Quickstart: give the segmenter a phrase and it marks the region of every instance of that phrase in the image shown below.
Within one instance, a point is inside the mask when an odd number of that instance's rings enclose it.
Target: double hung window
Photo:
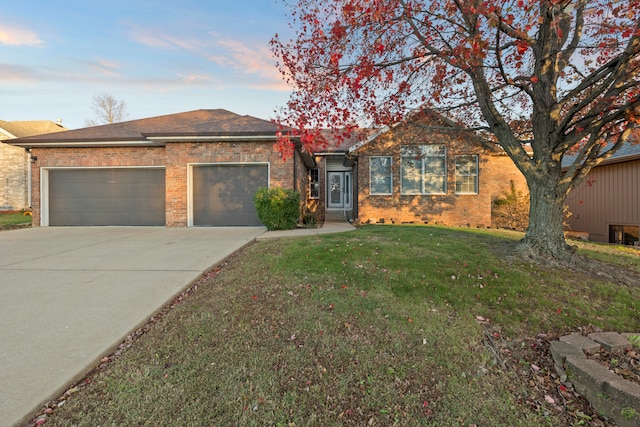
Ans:
[[[447,188],[446,145],[403,145],[401,148],[401,190],[402,194],[446,194]]]
[[[319,199],[320,194],[319,173],[319,169],[309,169],[309,175],[308,179],[309,185],[308,194],[309,199]]]
[[[391,169],[392,160],[392,156],[375,156],[370,158],[370,194],[375,195],[388,195],[392,194],[392,167]]]
[[[478,155],[461,155],[456,157],[456,194],[478,194]]]

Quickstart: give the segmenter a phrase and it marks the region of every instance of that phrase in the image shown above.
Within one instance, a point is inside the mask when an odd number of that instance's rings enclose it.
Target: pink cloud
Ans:
[[[280,91],[287,91],[291,89],[283,80],[275,66],[275,61],[268,47],[258,44],[250,45],[245,42],[224,37],[218,34],[210,33],[199,36],[181,36],[152,29],[131,26],[130,35],[135,42],[156,49],[187,51],[216,64],[225,69],[233,70],[235,74],[240,74],[251,77],[250,87]],[[180,76],[190,83],[202,83],[211,79],[196,73],[186,73]]]
[[[260,88],[268,87],[272,90],[282,90],[287,91],[291,89],[283,80],[279,72],[275,66],[275,61],[271,52],[267,47],[258,46],[256,47],[251,47],[244,43],[236,40],[215,38],[215,45],[223,52],[214,54],[208,56],[209,60],[227,68],[231,68],[242,71],[246,74],[250,74],[258,76],[266,81],[257,84]]]
[[[121,66],[118,63],[99,58],[94,59],[96,60],[87,61],[86,64],[95,71],[103,75],[113,77],[121,76],[120,70]]]
[[[0,24],[0,44],[12,46],[34,46],[36,47],[44,45],[44,43],[35,32],[26,29]]]
[[[36,77],[32,69],[27,67],[9,64],[0,64],[0,81],[27,82],[35,81]]]

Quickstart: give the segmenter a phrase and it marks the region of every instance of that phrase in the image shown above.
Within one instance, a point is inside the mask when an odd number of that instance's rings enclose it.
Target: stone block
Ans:
[[[559,340],[570,344],[574,345],[582,350],[582,351],[590,353],[594,353],[600,350],[600,345],[594,341],[580,334],[576,333],[572,333],[572,334],[565,336],[560,337]]]
[[[572,383],[579,394],[586,395],[588,391],[595,393],[604,393],[604,386],[607,382],[611,383],[620,380],[617,375],[595,361],[584,358],[569,356],[566,359],[566,369],[569,379]]]
[[[623,337],[631,342],[630,338],[633,337],[640,337],[640,333],[636,332],[632,333],[621,333],[621,334]],[[639,346],[640,348],[640,345]]]
[[[604,387],[604,392],[614,400],[621,408],[630,408],[636,411],[640,416],[640,385],[620,378],[616,381],[607,382]]]
[[[632,345],[626,338],[619,334],[615,332],[598,332],[587,335],[590,339],[598,343],[605,349],[611,353],[621,352],[625,350],[624,349],[633,347]]]
[[[582,350],[582,349],[570,343],[561,341],[553,341],[550,345],[550,350],[556,365],[564,367],[565,361],[567,356],[573,356],[579,358],[587,358]]]

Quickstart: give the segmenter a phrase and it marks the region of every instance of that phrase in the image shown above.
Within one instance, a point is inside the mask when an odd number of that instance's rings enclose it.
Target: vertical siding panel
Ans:
[[[630,181],[631,177],[630,170],[625,164],[620,164],[620,173],[622,184],[624,191],[620,193],[622,199],[620,205],[626,204],[628,207],[630,202],[632,199],[632,195],[630,189]],[[622,209],[623,214],[621,219],[625,224],[629,224],[632,221],[631,212],[629,209]]]
[[[618,165],[613,164],[604,168],[602,172],[606,172],[606,176],[610,177],[607,194],[607,202],[603,209],[606,213],[605,218],[608,226],[613,223],[618,223],[623,215],[617,208],[618,206],[618,202],[624,189],[620,182],[622,177],[620,175]],[[617,183],[617,189],[615,189],[614,183]]]
[[[631,220],[629,212],[626,208],[628,203],[631,199],[631,194],[629,191],[629,179],[628,168],[623,164],[619,164],[619,170],[620,184],[621,190],[619,193],[619,198],[617,206],[620,213],[619,219],[621,224],[628,224]]]
[[[640,160],[634,162],[635,164],[634,171],[635,177],[633,182],[634,192],[634,196],[636,200],[635,206],[636,204],[635,217],[635,222],[640,225]]]
[[[615,207],[618,208],[621,206],[621,201],[628,198],[628,189],[626,171],[624,165],[616,164],[616,176],[618,179],[618,185],[620,188],[616,193],[616,202]],[[628,215],[626,211],[622,210],[616,209],[618,222],[623,224],[628,221]]]
[[[596,167],[589,175],[567,198],[566,202],[573,215],[568,221],[574,231],[589,231],[592,240],[608,242],[609,225],[640,225],[640,160],[629,161]]]

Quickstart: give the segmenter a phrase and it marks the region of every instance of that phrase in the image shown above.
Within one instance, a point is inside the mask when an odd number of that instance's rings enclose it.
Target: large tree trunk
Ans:
[[[565,240],[563,226],[564,213],[563,209],[565,194],[557,188],[558,180],[552,176],[546,176],[536,180],[529,180],[530,204],[529,226],[524,237],[521,242],[522,249],[546,258],[567,259],[573,252]]]

